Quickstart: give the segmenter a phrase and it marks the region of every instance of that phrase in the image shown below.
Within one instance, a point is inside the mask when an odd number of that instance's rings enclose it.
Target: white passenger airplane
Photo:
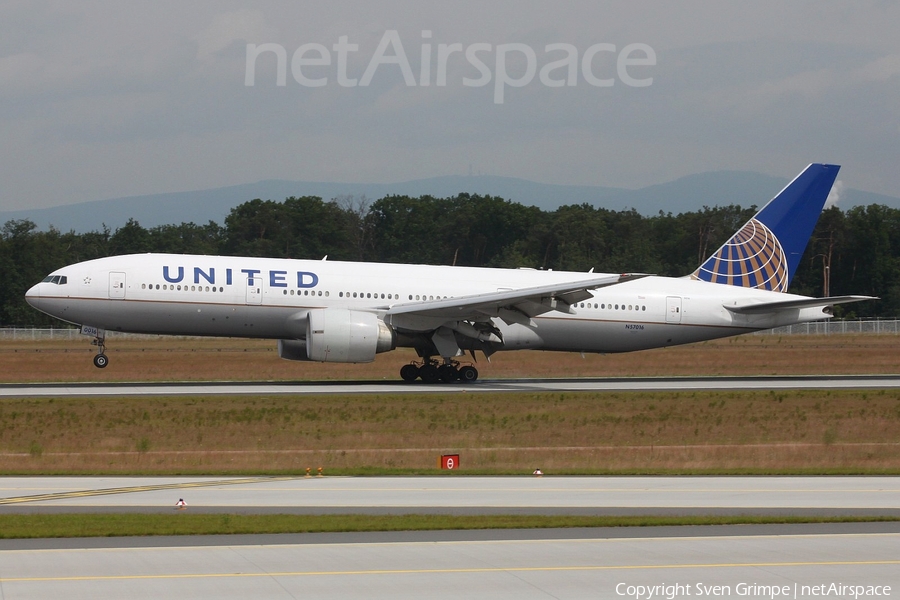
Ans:
[[[266,338],[278,340],[279,357],[291,360],[351,363],[372,362],[377,354],[401,347],[414,347],[422,361],[403,366],[399,374],[406,381],[475,381],[479,372],[471,365],[461,366],[456,359],[479,350],[488,356],[500,350],[535,349],[602,353],[631,351],[694,342],[831,317],[833,305],[872,298],[864,296],[813,298],[786,293],[840,167],[812,163],[692,274],[677,278],[629,274],[610,274],[439,266],[188,255],[148,254],[108,257],[71,265],[55,271],[28,291],[25,299],[38,310],[80,326],[99,348],[93,364],[106,367],[105,331],[159,334]]]

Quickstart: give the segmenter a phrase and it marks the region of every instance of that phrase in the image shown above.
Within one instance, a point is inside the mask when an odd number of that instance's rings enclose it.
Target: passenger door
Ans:
[[[681,322],[682,316],[682,297],[670,296],[666,298],[666,322],[676,324]]]
[[[126,274],[123,272],[109,272],[109,288],[108,293],[110,299],[124,299],[126,294]]]
[[[262,277],[258,275],[255,277],[251,276],[247,278],[246,297],[246,303],[249,305],[260,305],[262,300]]]

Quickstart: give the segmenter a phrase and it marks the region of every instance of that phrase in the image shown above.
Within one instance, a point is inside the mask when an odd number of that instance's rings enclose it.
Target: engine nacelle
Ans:
[[[396,347],[396,336],[393,330],[373,313],[343,309],[318,309],[309,311],[306,338],[306,354],[309,360],[325,362],[359,363],[372,362],[376,354],[392,350]]]

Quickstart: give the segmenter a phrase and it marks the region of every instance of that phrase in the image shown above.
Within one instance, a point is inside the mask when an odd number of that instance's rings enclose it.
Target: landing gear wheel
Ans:
[[[103,369],[108,365],[109,361],[108,357],[105,354],[105,335],[98,335],[92,340],[91,344],[98,347],[98,352],[93,359],[95,367]]]
[[[448,364],[444,364],[438,368],[439,375],[441,380],[446,383],[450,383],[455,381],[459,378],[459,374],[457,370],[454,366]]]
[[[476,381],[478,377],[478,372],[476,368],[471,366],[466,365],[459,369],[459,379],[464,382],[469,383]]]
[[[408,364],[401,367],[400,371],[400,375],[403,380],[407,382],[412,382],[416,380],[419,376],[419,372],[420,370],[418,366],[414,364]]]
[[[419,370],[419,375],[424,383],[436,383],[440,380],[440,375],[437,367],[432,364],[424,364]]]

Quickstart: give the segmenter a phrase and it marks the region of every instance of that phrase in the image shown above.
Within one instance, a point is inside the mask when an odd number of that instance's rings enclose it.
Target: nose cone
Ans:
[[[57,316],[50,313],[53,297],[52,293],[48,295],[48,291],[42,282],[31,287],[25,294],[25,299],[28,304],[35,309],[51,316]]]
[[[46,280],[31,287],[25,294],[25,299],[28,304],[35,309],[51,316],[62,319],[68,310],[67,295],[63,293],[62,285]]]
[[[26,302],[33,308],[46,314],[50,314],[49,309],[51,308],[49,304],[52,300],[52,293],[48,295],[48,291],[45,283],[38,283],[30,288],[25,295]]]
[[[26,301],[32,306],[36,308],[35,302],[40,299],[41,295],[40,290],[42,284],[37,284],[33,286],[26,292],[25,297]]]

